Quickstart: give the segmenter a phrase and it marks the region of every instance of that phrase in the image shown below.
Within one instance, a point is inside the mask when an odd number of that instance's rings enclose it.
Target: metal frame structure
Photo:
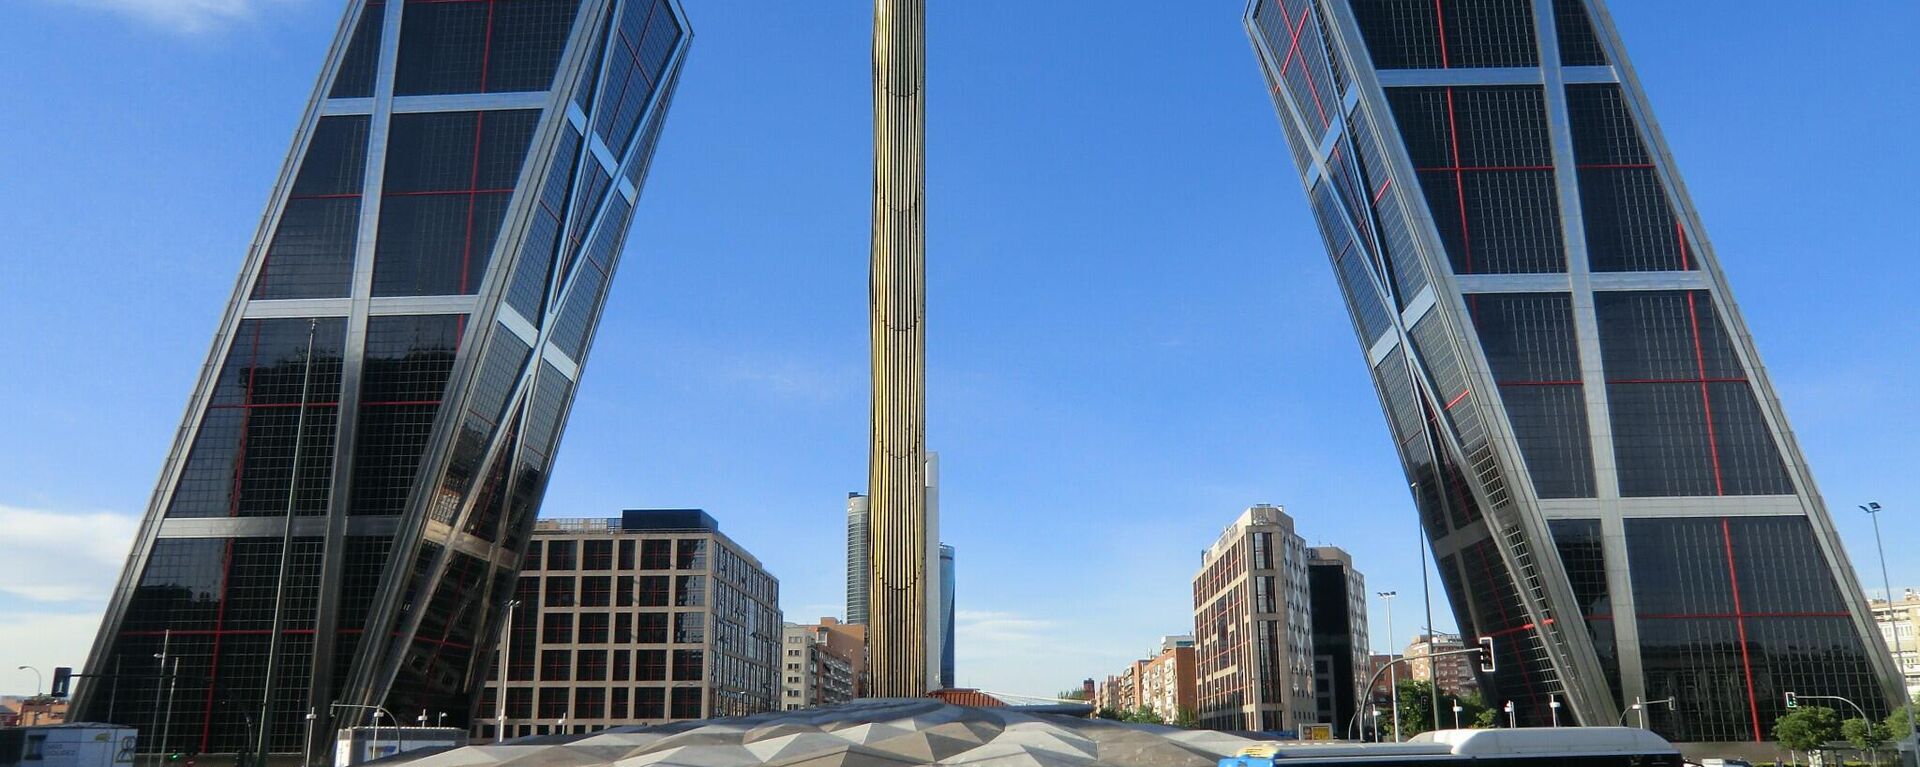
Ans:
[[[1808,540],[1831,577],[1869,669],[1892,701],[1901,688],[1836,533],[1734,301],[1722,270],[1602,0],[1435,0],[1432,4],[1359,0],[1249,0],[1244,20],[1311,202],[1315,205],[1338,275],[1349,252],[1365,260],[1363,277],[1342,276],[1369,370],[1403,370],[1422,421],[1418,440],[1400,436],[1395,408],[1409,405],[1376,374],[1377,388],[1408,472],[1460,626],[1469,633],[1498,634],[1501,674],[1490,681],[1493,695],[1561,696],[1582,723],[1611,723],[1624,699],[1642,699],[1651,693],[1635,601],[1635,569],[1629,560],[1627,527],[1636,519],[1802,517],[1813,531]],[[1699,290],[1727,336],[1793,487],[1790,494],[1623,497],[1595,300],[1598,292]],[[1542,273],[1457,273],[1408,149],[1388,95],[1395,88],[1447,88],[1447,120],[1453,121],[1453,89],[1529,85],[1543,94],[1564,269]],[[1474,323],[1475,296],[1549,292],[1569,296],[1593,479],[1590,497],[1542,497],[1524,460],[1521,442]],[[1677,271],[1595,271],[1590,265],[1574,137],[1565,85],[1616,83],[1675,216],[1684,269]],[[1598,523],[1618,678],[1612,680],[1588,631],[1572,627],[1584,617],[1550,525],[1559,519]],[[1526,9],[1538,66],[1445,66],[1448,18],[1471,20],[1500,12],[1495,7]],[[1388,12],[1432,14],[1439,25],[1439,68],[1377,68],[1359,14]],[[1729,532],[1724,566],[1731,578],[1751,722],[1740,723],[1758,741],[1769,729],[1755,695],[1756,664],[1750,648]],[[1562,66],[1558,18],[1567,12],[1586,14],[1607,65]],[[1492,633],[1474,592],[1490,588],[1506,592],[1499,600],[1525,614]],[[1382,162],[1362,170],[1386,178],[1381,186],[1348,193],[1341,173],[1364,159]],[[1462,577],[1453,562],[1490,546],[1498,555],[1484,573]],[[1439,323],[1444,347],[1420,349],[1411,328],[1425,320]],[[1360,307],[1371,301],[1387,315],[1384,333],[1372,334]],[[1435,369],[1457,366],[1462,391],[1438,391]],[[1546,720],[1549,706],[1522,702],[1522,718]],[[1420,287],[1403,296],[1401,281],[1415,267]],[[1461,239],[1466,241],[1466,202],[1461,202]],[[1396,229],[1411,236],[1403,243],[1387,242]],[[1457,132],[1453,166],[1460,172]],[[1701,399],[1708,384],[1702,362]]]
[[[394,95],[410,1],[350,0],[247,257],[89,658],[88,680],[108,676],[157,543],[175,539],[301,538],[322,546],[316,599],[304,616],[312,627],[311,665],[291,672],[302,677],[307,709],[320,720],[308,736],[324,761],[332,743],[333,704],[414,706],[425,702],[466,722],[471,696],[488,670],[500,612],[505,609],[604,300],[692,35],[678,0],[580,0],[571,13],[555,72],[545,88],[512,92]],[[324,514],[291,519],[277,516],[181,518],[167,516],[242,321],[315,317],[345,321],[339,387]],[[539,110],[521,164],[488,259],[472,293],[463,295],[374,296],[390,123],[397,115],[475,111],[477,126],[496,110]],[[361,387],[367,371],[368,324],[375,317],[459,315],[458,344],[401,514],[356,515],[352,506]],[[310,145],[322,118],[365,115],[368,124],[348,294],[342,297],[275,299],[253,297]],[[616,53],[641,56],[611,41],[638,18],[642,33],[658,14],[665,56],[646,77],[624,145],[608,147],[595,122],[600,110],[626,104],[628,90],[605,94]],[[348,537],[389,539],[374,602],[357,632],[364,636],[345,667],[336,669],[336,641],[343,635],[342,592]],[[379,14],[371,96],[330,97],[366,15]],[[543,193],[563,181],[554,245],[538,252],[533,232]],[[507,381],[486,379],[491,352],[506,343],[528,348]],[[543,287],[538,316],[527,317],[507,303],[516,276]],[[88,717],[108,721],[108,695],[90,682],[74,701]],[[481,461],[463,486],[447,476],[456,457],[477,452]],[[470,403],[501,397],[493,423],[468,421]],[[569,321],[579,336],[579,353],[563,348],[554,335]],[[473,0],[491,31],[498,0]],[[456,556],[481,564],[483,575],[449,569]],[[222,691],[242,701],[275,692],[270,689]],[[430,614],[447,626],[437,638],[421,631]],[[584,183],[590,166],[610,179],[596,190]],[[605,270],[599,285],[582,282],[588,269]],[[475,127],[475,175],[479,174],[480,128]],[[206,716],[211,717],[214,681],[208,679]],[[500,510],[482,515],[476,507],[498,501]],[[455,624],[468,643],[448,641]],[[576,154],[561,155],[571,132]],[[468,212],[469,255],[475,214]],[[569,178],[548,179],[565,168]]]

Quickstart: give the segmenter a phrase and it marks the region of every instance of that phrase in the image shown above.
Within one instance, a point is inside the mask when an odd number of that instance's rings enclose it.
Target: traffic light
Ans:
[[[64,698],[68,697],[71,683],[72,667],[56,667],[54,670],[52,684],[48,695],[54,698]]]
[[[1496,670],[1496,663],[1493,645],[1493,636],[1483,636],[1478,639],[1480,647],[1480,671],[1493,674]]]
[[[185,758],[185,754],[182,752],[170,752],[166,758],[168,763],[179,763]]]
[[[1785,708],[1792,709],[1798,708],[1797,695],[1795,692],[1785,692]]]

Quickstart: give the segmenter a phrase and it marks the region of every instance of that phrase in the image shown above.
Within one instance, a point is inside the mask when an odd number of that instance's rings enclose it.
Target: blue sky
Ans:
[[[961,684],[1040,694],[1115,671],[1167,634],[1190,631],[1190,579],[1202,548],[1248,504],[1285,504],[1310,542],[1348,547],[1374,589],[1420,590],[1419,538],[1399,467],[1232,0],[1085,3],[934,1],[929,18],[929,374],[931,446],[942,454],[944,538],[958,548]],[[339,15],[338,0],[14,0],[0,29],[0,89],[11,105],[0,125],[0,328],[9,372],[0,381],[0,692],[32,689],[20,665],[79,665],[125,552]],[[703,506],[780,578],[789,620],[841,611],[844,494],[865,484],[870,7],[862,2],[687,2],[697,38],[547,494],[546,516],[611,516],[623,507]],[[1914,99],[1906,33],[1920,23],[1913,3],[1871,0],[1806,11],[1806,4],[1619,1],[1613,11],[1854,560],[1879,585],[1863,501],[1883,502],[1895,584],[1919,584],[1920,493],[1911,483],[1920,413],[1906,383],[1919,357],[1906,310],[1916,289]],[[1401,599],[1392,645],[1418,630],[1417,599]]]

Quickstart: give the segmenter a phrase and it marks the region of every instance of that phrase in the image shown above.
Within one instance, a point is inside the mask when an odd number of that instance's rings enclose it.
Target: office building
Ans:
[[[937,527],[929,523],[927,483],[925,360],[926,356],[925,215],[925,0],[875,0],[873,40],[873,198],[870,259],[871,435],[869,462],[871,582],[868,609],[869,662],[874,695],[886,697],[917,697],[927,693],[938,659],[930,599],[937,599]]]
[[[1430,656],[1439,653],[1456,652],[1467,648],[1458,634],[1422,634],[1416,636],[1404,650],[1403,678],[1434,683],[1445,694],[1460,696],[1477,693],[1479,689],[1477,678],[1478,663],[1475,656],[1471,654]]]
[[[1320,722],[1335,724],[1337,730],[1352,720],[1356,708],[1365,698],[1368,669],[1367,591],[1364,577],[1354,566],[1350,555],[1339,547],[1323,546],[1308,549],[1308,568],[1316,709]]]
[[[1294,521],[1279,506],[1257,505],[1243,512],[1203,554],[1200,570],[1193,579],[1195,656],[1198,721],[1205,728],[1234,730],[1291,730],[1318,720],[1313,681],[1308,557],[1304,540],[1294,532]]]
[[[938,687],[944,689],[955,687],[955,549],[951,545],[941,544],[939,548],[940,591],[939,632],[942,638]]]
[[[1875,621],[1883,640],[1889,648],[1894,650],[1897,664],[1902,671],[1909,696],[1920,695],[1920,634],[1916,633],[1920,626],[1920,594],[1908,588],[1898,600],[1875,599],[1870,602]]]
[[[350,0],[295,135],[96,640],[75,703],[80,721],[170,723],[139,738],[142,749],[299,754],[309,732],[315,762],[329,762],[335,727],[362,722],[370,708],[445,711],[463,728],[544,491],[563,426],[690,39],[685,16],[674,0],[542,0],[445,2]],[[157,714],[164,688],[176,692],[171,718]]]
[[[1789,692],[1846,696],[1879,718],[1902,689],[1811,474],[1614,25],[1602,0],[1442,0],[1438,2],[1254,0],[1244,18],[1368,362],[1456,620],[1465,635],[1494,638],[1497,669],[1486,681],[1489,702],[1514,701],[1522,724],[1547,724],[1550,697],[1564,700],[1560,720],[1609,725],[1633,699],[1679,698],[1676,706],[1651,711],[1651,728],[1673,741],[1757,741],[1767,738]]]
[[[929,452],[925,472],[926,532],[927,557],[924,565],[926,600],[925,630],[927,638],[926,655],[926,682],[930,690],[942,688],[941,679],[945,655],[944,600],[946,592],[944,584],[945,567],[942,557],[943,547],[939,540],[939,456],[937,452]]]
[[[1189,716],[1197,717],[1196,669],[1194,652],[1195,642],[1191,635],[1163,637],[1158,653],[1140,666],[1136,666],[1139,679],[1136,686],[1138,698],[1136,705],[1151,710],[1165,722],[1172,723]]]
[[[846,658],[833,654],[819,636],[818,627],[790,623],[785,626],[781,662],[782,688],[780,709],[791,710],[841,703],[854,699],[853,668]]]
[[[753,555],[723,533],[711,515],[695,509],[627,510],[618,518],[542,519],[535,526],[513,596],[511,633],[482,672],[486,679],[469,732],[483,740],[559,732],[587,732],[617,725],[744,715],[775,710],[780,696],[782,632],[778,582]],[[506,670],[504,706],[499,671]]]
[[[851,697],[864,697],[867,685],[865,629],[863,625],[843,623],[831,617],[822,617],[816,624],[787,624],[788,642],[784,648],[789,658],[782,663],[791,663],[792,637],[795,632],[804,634],[820,654],[832,657],[836,663],[844,663],[847,683],[844,695],[840,693],[838,683],[826,684],[823,694],[828,698],[827,702],[840,702]],[[795,669],[787,668],[782,673],[790,675]],[[834,668],[824,668],[831,675]]]
[[[869,534],[870,498],[863,494],[850,492],[847,497],[846,602],[846,621],[851,624],[866,625],[868,618],[869,591],[871,586],[871,567]]]

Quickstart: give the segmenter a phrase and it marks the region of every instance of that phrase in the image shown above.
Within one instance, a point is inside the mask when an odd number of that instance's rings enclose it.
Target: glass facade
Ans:
[[[75,705],[92,721],[172,722],[140,745],[146,751],[301,753],[309,709],[316,713],[314,752],[326,762],[333,726],[366,721],[357,706],[444,713],[449,723],[467,723],[520,561],[689,37],[681,8],[669,0],[352,0],[300,130],[206,367],[95,646]],[[616,589],[604,576],[568,596],[592,604],[612,599]],[[591,623],[566,629],[594,639],[633,627]],[[584,676],[611,672],[589,658],[571,668]],[[681,631],[711,635],[724,627],[688,624]],[[515,673],[538,662],[516,656]]]
[[[1584,724],[1612,724],[1627,701],[1678,696],[1680,706],[1652,711],[1650,725],[1673,740],[1756,740],[1768,737],[1783,691],[1847,696],[1878,717],[1900,688],[1785,421],[1652,120],[1600,0],[1255,0],[1245,19],[1400,455],[1462,633],[1493,638],[1497,670],[1483,679],[1492,704],[1513,701],[1521,724],[1547,724],[1554,699]]]

